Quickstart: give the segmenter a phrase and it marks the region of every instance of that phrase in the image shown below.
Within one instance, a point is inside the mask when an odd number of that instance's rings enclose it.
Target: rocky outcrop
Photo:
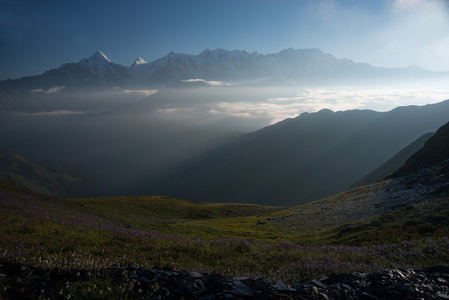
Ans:
[[[103,271],[71,270],[58,270],[15,263],[0,260],[0,281],[2,289],[0,299],[32,299],[52,297],[58,299],[70,298],[64,288],[75,282],[91,280],[94,276],[97,281],[100,276],[112,278],[112,288],[128,298],[141,299],[200,299],[204,300],[221,299],[376,299],[449,299],[449,268],[439,267],[420,271],[414,270],[388,270],[372,273],[361,273],[355,272],[326,276],[322,278],[304,283],[297,283],[290,285],[280,281],[273,281],[260,277],[237,277],[231,278],[218,274],[202,274],[194,272],[181,271],[177,272],[167,269],[148,268],[132,264],[123,267],[117,264]]]

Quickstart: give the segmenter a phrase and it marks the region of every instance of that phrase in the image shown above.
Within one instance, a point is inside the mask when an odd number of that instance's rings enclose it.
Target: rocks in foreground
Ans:
[[[222,299],[449,299],[449,268],[439,267],[421,271],[409,270],[388,270],[371,273],[361,273],[355,272],[332,275],[305,283],[296,283],[292,285],[288,285],[280,281],[271,281],[265,278],[257,277],[239,277],[231,278],[218,274],[202,274],[194,272],[152,269],[132,264],[125,267],[117,264],[107,269],[96,273],[95,277],[97,281],[99,276],[106,276],[112,279],[114,289],[128,298],[141,299],[199,299],[203,300]],[[84,270],[78,270],[66,271],[19,264],[0,260],[0,284],[2,288],[0,299],[33,299],[50,297],[63,299],[69,297],[67,293],[58,292],[65,285],[75,282],[92,280],[91,272]]]

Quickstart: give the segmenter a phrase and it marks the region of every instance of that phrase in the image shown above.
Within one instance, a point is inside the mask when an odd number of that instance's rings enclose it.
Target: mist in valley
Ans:
[[[294,118],[305,112],[313,113],[326,108],[334,111],[353,110],[366,110],[387,111],[402,105],[419,105],[438,102],[447,99],[448,91],[440,86],[428,86],[417,89],[417,85],[378,86],[320,86],[300,87],[293,83],[281,80],[266,80],[257,82],[234,84],[197,79],[177,82],[159,90],[149,89],[132,90],[119,88],[93,91],[74,91],[59,89],[34,91],[28,94],[15,96],[15,111],[4,108],[0,118],[1,148],[39,160],[55,161],[85,171],[92,183],[98,187],[96,195],[87,194],[82,191],[77,196],[101,196],[152,193],[151,189],[142,189],[143,182],[150,182],[158,179],[159,175],[179,163],[228,142],[249,132],[253,132],[288,118]]]

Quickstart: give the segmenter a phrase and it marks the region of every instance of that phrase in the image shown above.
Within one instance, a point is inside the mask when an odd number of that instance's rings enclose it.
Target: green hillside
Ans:
[[[161,233],[205,240],[234,237],[267,243],[274,243],[286,241],[302,244],[363,245],[379,241],[385,232],[399,230],[403,234],[397,237],[402,240],[412,237],[406,231],[417,232],[419,237],[439,235],[447,228],[449,219],[446,208],[448,197],[438,198],[429,202],[410,205],[391,211],[386,207],[380,207],[382,196],[375,199],[372,195],[390,188],[394,184],[391,180],[375,184],[356,188],[340,194],[300,206],[286,208],[254,205],[193,202],[158,196],[144,197],[122,197],[79,199],[70,199],[70,203],[75,203],[118,225],[141,230],[155,230]],[[425,220],[439,220],[435,225]],[[358,238],[361,236],[371,236],[365,240]],[[398,240],[387,240],[392,243]]]
[[[248,204],[191,202],[163,196],[143,196],[141,197],[118,197],[100,198],[70,199],[69,201],[77,204],[108,220],[125,227],[143,230],[156,230],[163,233],[180,235],[190,237],[211,239],[225,236],[221,231],[226,232],[226,237],[241,237],[241,230],[246,232],[245,224],[250,224],[256,222],[258,216],[265,215],[282,210],[282,208]],[[236,224],[234,230],[230,230],[231,224]],[[258,237],[257,233],[253,238]]]
[[[345,193],[298,207],[279,208],[245,205],[195,203],[163,197],[82,199],[62,200],[27,191],[19,187],[4,183],[0,185],[0,258],[64,270],[91,270],[96,273],[109,266],[134,264],[165,268],[176,271],[184,270],[204,273],[218,273],[230,276],[260,276],[289,283],[302,282],[329,274],[355,271],[368,272],[394,268],[412,268],[417,269],[438,265],[446,265],[449,260],[449,220],[449,197],[444,197],[428,202],[385,212],[367,219],[370,195],[387,186],[389,182],[354,189]],[[114,278],[97,275],[86,281],[82,279],[71,283],[59,282],[56,291],[65,297],[69,295],[75,299],[127,299],[138,293],[137,288],[114,285]]]
[[[94,191],[94,188],[86,178],[70,169],[66,166],[52,162],[48,162],[36,161],[19,154],[10,152],[0,149],[0,180],[12,183],[43,194],[52,195],[58,197],[71,197],[83,195]]]

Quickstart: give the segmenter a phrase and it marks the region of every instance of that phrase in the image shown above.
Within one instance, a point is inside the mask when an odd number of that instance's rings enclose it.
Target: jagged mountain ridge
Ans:
[[[40,75],[20,78],[20,79],[0,81],[0,89],[7,90],[20,90],[28,92],[38,89],[46,90],[54,87],[77,88],[89,89],[101,87],[112,87],[124,85],[125,80],[130,76],[126,67],[112,63],[101,51],[97,51],[88,58],[85,58],[77,63],[67,63],[62,65],[58,68],[49,70]]]
[[[58,68],[47,71],[41,75],[26,77],[18,79],[0,81],[0,89],[6,90],[11,89],[27,90],[40,89],[47,89],[57,86],[63,86],[67,88],[85,88],[132,87],[145,88],[166,86],[180,80],[199,78],[206,80],[228,81],[235,82],[250,82],[274,77],[291,80],[298,83],[333,83],[348,80],[354,81],[380,79],[433,77],[442,75],[415,66],[404,68],[385,68],[375,67],[365,63],[356,63],[347,59],[338,59],[317,49],[294,49],[290,48],[271,54],[260,54],[256,52],[240,51],[236,50],[230,51],[222,49],[206,50],[197,55],[171,52],[166,56],[147,63],[140,57],[129,67],[114,63],[105,56],[101,51],[96,51],[93,55],[78,62],[64,64]]]
[[[114,63],[110,60],[101,51],[97,51],[88,58],[81,59],[78,63],[67,63],[62,65],[58,68],[49,70],[40,75],[20,78],[20,79],[0,81],[0,112],[16,111],[27,112],[38,112],[46,109],[42,105],[43,102],[52,102],[52,110],[57,109],[57,103],[67,103],[67,101],[62,101],[52,96],[59,96],[61,92],[69,91],[78,98],[75,102],[82,103],[81,98],[87,98],[85,92],[92,94],[101,89],[113,88],[119,86],[124,86],[127,79],[130,75],[126,67]],[[75,94],[79,91],[85,93],[80,97]]]

